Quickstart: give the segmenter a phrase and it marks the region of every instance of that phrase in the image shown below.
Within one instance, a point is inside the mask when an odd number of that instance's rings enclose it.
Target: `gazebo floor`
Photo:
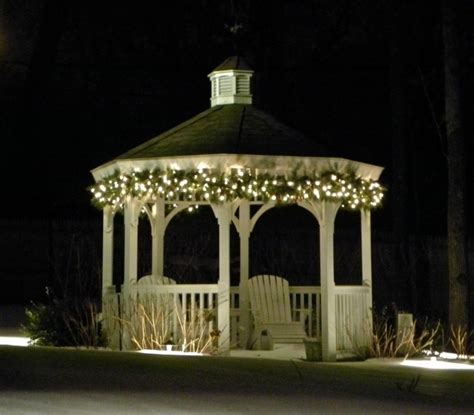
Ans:
[[[306,356],[305,345],[301,343],[296,344],[276,344],[273,350],[255,350],[235,349],[231,349],[230,353],[230,357],[257,358],[264,358],[282,360],[306,360]],[[337,353],[337,361],[348,360],[357,360],[357,356],[351,353]]]

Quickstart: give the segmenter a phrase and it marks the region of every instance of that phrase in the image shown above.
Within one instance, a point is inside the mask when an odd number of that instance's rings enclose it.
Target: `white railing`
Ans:
[[[370,298],[369,300],[370,289],[365,286],[336,286],[335,306],[336,310],[336,346],[337,350],[352,350],[363,346],[367,344],[370,325]]]
[[[369,288],[364,286],[336,286],[335,291],[336,323],[336,344],[337,350],[351,350],[356,346],[365,345],[370,314],[369,293]],[[129,295],[165,297],[169,298],[169,303],[179,305],[180,318],[188,321],[195,321],[196,317],[212,314],[213,318],[209,319],[210,329],[217,324],[217,305],[218,288],[217,284],[182,284],[160,285],[133,285]],[[289,286],[292,317],[294,321],[303,321],[308,337],[321,337],[321,289],[317,286]],[[241,311],[239,301],[239,287],[230,287],[230,343],[232,348],[239,344],[239,324]],[[173,332],[177,333],[179,326],[178,315],[174,312],[173,323]],[[109,299],[115,295],[108,294]]]
[[[321,291],[320,287],[312,286],[294,286],[289,288],[292,317],[293,321],[304,321],[306,331],[309,337],[321,337],[321,312],[320,314],[321,306]]]
[[[230,291],[229,295],[230,301],[230,343],[231,347],[237,347],[239,344],[239,335],[240,317],[241,311],[239,301],[239,287],[230,287]]]

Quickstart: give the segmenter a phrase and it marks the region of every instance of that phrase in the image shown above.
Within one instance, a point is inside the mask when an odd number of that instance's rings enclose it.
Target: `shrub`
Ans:
[[[471,340],[474,336],[474,331],[469,332],[466,326],[462,326],[460,325],[456,326],[450,325],[449,345],[460,358],[468,358],[469,354],[474,348],[473,342]]]
[[[434,323],[427,320],[429,319],[414,320],[412,326],[397,331],[393,316],[384,308],[381,313],[373,312],[372,319],[367,319],[363,328],[365,336],[368,340],[367,344],[363,346],[356,344],[353,337],[349,336],[355,353],[362,358],[387,358],[402,357],[406,358],[421,354],[424,349],[432,349],[439,336],[443,334],[441,323],[438,321]]]
[[[197,308],[193,313],[184,309],[180,303],[176,303],[165,295],[141,295],[140,300],[130,297],[121,307],[120,315],[113,318],[119,321],[133,348],[138,350],[149,349],[162,350],[166,344],[174,344],[178,350],[185,352],[194,352],[212,354],[217,353],[218,341],[220,334],[218,330],[212,328],[215,318],[215,310],[201,310]]]
[[[102,347],[106,345],[105,337],[102,332],[101,324],[98,318],[98,309],[96,304],[90,299],[80,299],[76,298],[68,299],[60,299],[48,293],[46,303],[38,303],[32,302],[30,306],[25,309],[25,322],[21,329],[30,337],[32,344],[43,346],[57,346],[61,347],[68,346],[93,348]]]

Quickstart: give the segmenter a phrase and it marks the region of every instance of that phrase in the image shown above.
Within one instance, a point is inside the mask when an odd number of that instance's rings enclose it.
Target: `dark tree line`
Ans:
[[[466,218],[466,198],[467,186],[466,149],[463,122],[462,99],[461,91],[463,87],[462,70],[460,65],[462,60],[460,48],[459,31],[459,15],[462,11],[459,0],[455,2],[444,0],[442,9],[443,19],[444,71],[445,114],[447,147],[448,175],[447,222],[449,291],[448,308],[449,323],[455,326],[468,326],[470,316],[468,310],[470,296],[469,291],[472,287],[472,276],[469,271],[468,256],[468,236]]]
[[[446,286],[450,285],[445,309],[440,314],[453,323],[465,325],[472,310],[472,277],[468,265],[468,240],[474,224],[466,219],[466,208],[472,205],[472,182],[466,162],[473,149],[465,140],[474,129],[465,116],[474,95],[473,81],[468,77],[473,65],[472,2],[465,0],[435,2],[391,0],[304,0],[299,2],[236,0],[180,0],[167,5],[155,4],[153,8],[116,4],[112,9],[102,3],[20,0],[1,0],[0,5],[2,40],[0,51],[0,106],[4,116],[0,123],[11,157],[1,168],[6,177],[17,172],[19,158],[36,182],[29,187],[27,200],[34,200],[34,209],[27,203],[18,203],[14,210],[4,205],[2,215],[28,214],[32,209],[39,215],[67,215],[72,207],[79,207],[88,214],[97,215],[90,207],[85,187],[92,181],[89,170],[207,108],[209,91],[206,74],[232,53],[243,53],[256,71],[254,85],[255,103],[284,121],[332,147],[334,155],[386,166],[382,179],[389,188],[385,208],[373,215],[375,231],[389,232],[396,264],[390,271],[405,288],[407,305],[415,312],[427,314],[433,311],[429,296],[431,281],[423,251],[423,239],[432,235],[447,237]],[[4,187],[20,201],[26,198],[15,182],[6,180]]]

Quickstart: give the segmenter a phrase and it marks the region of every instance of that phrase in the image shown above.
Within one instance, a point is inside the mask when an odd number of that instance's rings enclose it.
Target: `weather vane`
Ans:
[[[244,25],[241,23],[236,19],[233,24],[225,24],[225,28],[228,30],[231,35],[231,40],[233,45],[234,53],[238,54],[238,44],[239,38],[244,29]]]

